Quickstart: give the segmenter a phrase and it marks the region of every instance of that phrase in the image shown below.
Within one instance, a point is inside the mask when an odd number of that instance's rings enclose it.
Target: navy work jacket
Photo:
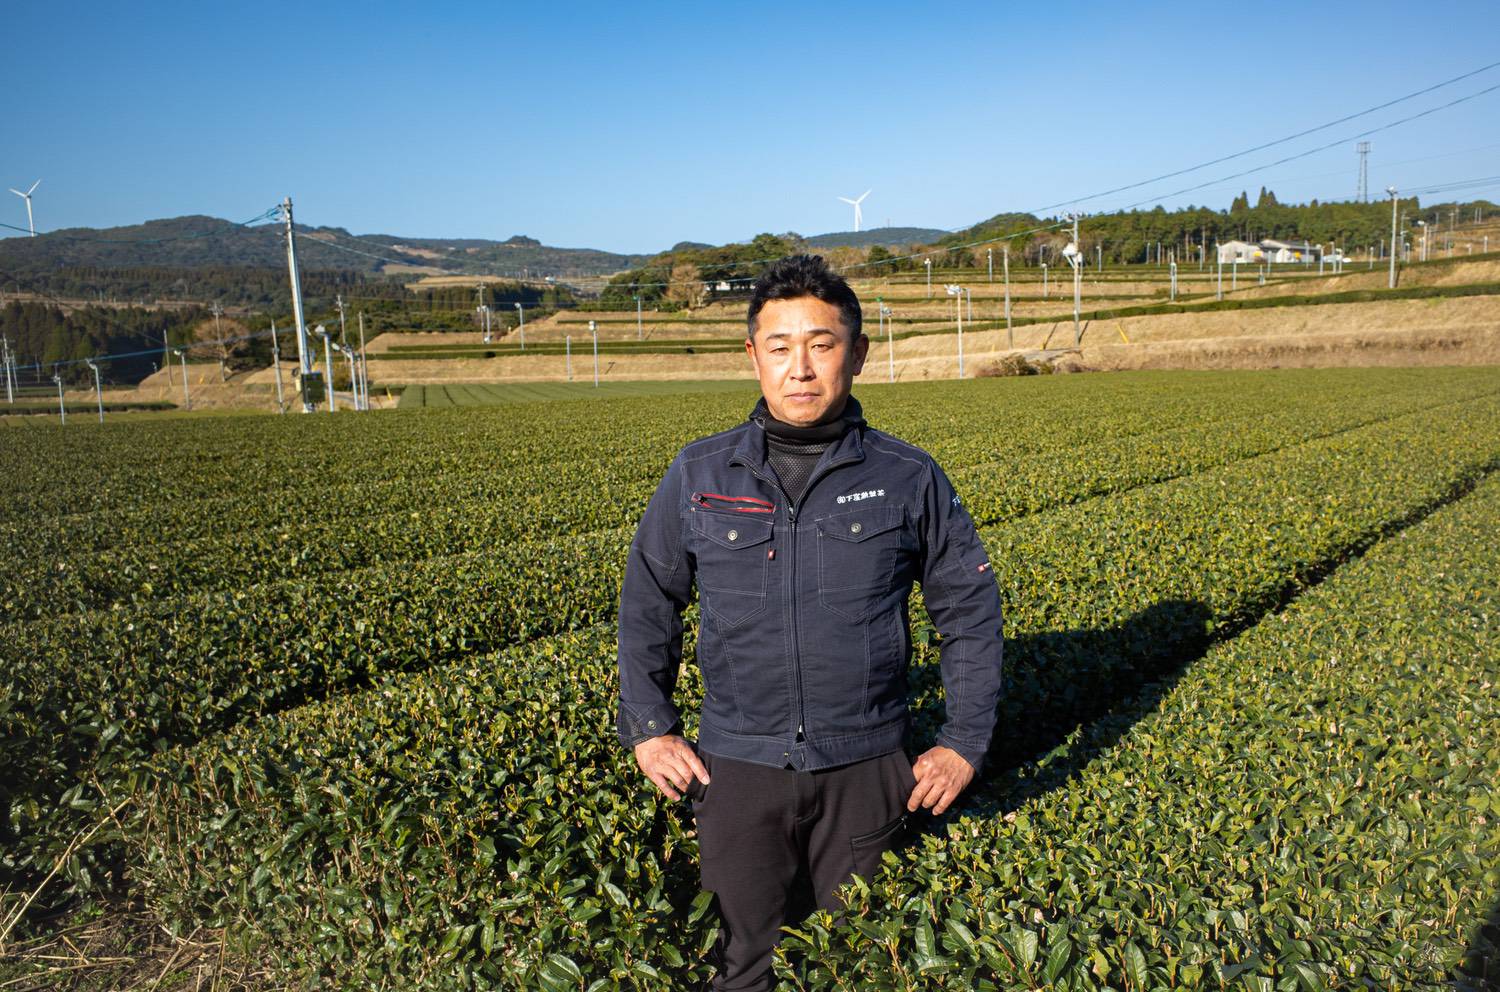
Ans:
[[[859,422],[823,452],[797,505],[787,499],[767,458],[763,400],[747,423],[688,444],[674,459],[646,509],[630,548],[619,608],[619,738],[626,747],[681,728],[673,699],[682,653],[682,615],[696,582],[702,611],[696,653],[705,687],[698,746],[711,754],[778,767],[811,771],[871,758],[903,747],[909,728],[907,668],[911,652],[907,604],[914,580],[921,583],[928,612],[940,633],[946,719],[937,741],[980,768],[994,727],[1002,673],[1002,616],[997,584],[973,523],[944,473],[924,451]]]

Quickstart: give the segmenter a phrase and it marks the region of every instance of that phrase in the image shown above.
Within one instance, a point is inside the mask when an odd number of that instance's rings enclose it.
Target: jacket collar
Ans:
[[[863,460],[863,429],[866,424],[859,401],[850,394],[839,421],[845,425],[844,433],[828,447],[820,461],[824,465],[836,462]],[[766,462],[766,422],[771,416],[763,396],[750,414],[739,442],[730,459],[730,464],[741,464],[756,469],[764,470]]]

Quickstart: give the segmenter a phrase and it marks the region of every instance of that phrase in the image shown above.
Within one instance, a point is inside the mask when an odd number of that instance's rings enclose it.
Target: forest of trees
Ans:
[[[159,364],[164,341],[178,347],[192,339],[192,328],[211,318],[201,307],[177,310],[99,307],[66,308],[44,303],[11,301],[0,308],[0,328],[17,360],[20,385],[51,385],[54,371],[69,385],[92,384],[92,373],[82,360],[107,355],[120,356],[100,361],[101,375],[106,383],[135,383],[151,373]]]
[[[1338,201],[1292,205],[1279,203],[1273,191],[1262,187],[1252,204],[1247,191],[1235,197],[1227,211],[1193,206],[1170,211],[1161,208],[1084,216],[1079,223],[1083,250],[1093,259],[1096,246],[1102,246],[1105,263],[1143,263],[1148,244],[1178,249],[1179,258],[1196,257],[1196,247],[1236,239],[1254,241],[1268,238],[1337,245],[1357,251],[1389,242],[1391,235],[1391,205],[1389,199],[1372,202]],[[1022,213],[997,216],[942,240],[939,245],[961,245],[1031,230],[1055,223]],[[1489,215],[1496,207],[1488,201],[1420,206],[1416,198],[1399,198],[1398,219],[1404,214],[1408,228],[1414,220],[1457,209],[1462,218],[1472,219],[1476,206]],[[1011,256],[1033,265],[1043,244],[1053,256],[1067,240],[1066,229],[1060,228],[1019,237],[1012,242]],[[984,264],[984,249],[974,252],[954,251],[951,263],[958,266],[976,267]]]
[[[644,266],[614,275],[601,293],[601,306],[623,309],[634,307],[634,298],[638,293],[644,306],[655,309],[697,306],[726,296],[743,296],[748,292],[747,282],[759,277],[771,260],[804,250],[804,240],[795,233],[779,235],[763,233],[749,242],[718,246],[681,244],[652,258]],[[722,281],[730,283],[731,289],[723,291],[712,288]]]

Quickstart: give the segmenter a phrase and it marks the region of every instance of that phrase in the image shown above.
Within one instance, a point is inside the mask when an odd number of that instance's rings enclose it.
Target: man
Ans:
[[[850,388],[869,351],[856,295],[819,257],[803,255],[777,261],[753,288],[746,344],[763,396],[745,424],[687,445],[674,459],[646,510],[630,550],[621,596],[619,735],[649,779],[670,799],[693,795],[705,889],[715,892],[722,920],[714,989],[770,989],[772,953],[798,874],[810,878],[819,906],[835,908],[835,890],[853,874],[873,876],[883,852],[898,842],[910,812],[945,812],[976,774],[990,741],[1001,682],[1001,603],[984,548],[948,479],[926,453],[867,426]],[[935,746],[911,763],[904,750],[909,728],[906,670],[910,654],[907,603],[914,580],[939,631],[947,718]],[[701,608],[697,656],[705,686],[698,747],[684,740],[673,698],[681,655],[682,617],[696,581]]]

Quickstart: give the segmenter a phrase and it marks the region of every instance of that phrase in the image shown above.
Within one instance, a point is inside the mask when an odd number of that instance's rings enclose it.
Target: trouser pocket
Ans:
[[[883,854],[898,847],[905,840],[909,819],[908,813],[902,812],[892,821],[873,831],[852,837],[850,841],[853,858],[854,872],[868,880],[874,877],[881,865]]]
[[[907,840],[911,819],[905,807],[915,783],[910,761],[902,750],[880,757],[879,779],[890,818],[875,829],[851,836],[849,840],[854,873],[870,879],[878,872],[884,852],[899,848]]]

